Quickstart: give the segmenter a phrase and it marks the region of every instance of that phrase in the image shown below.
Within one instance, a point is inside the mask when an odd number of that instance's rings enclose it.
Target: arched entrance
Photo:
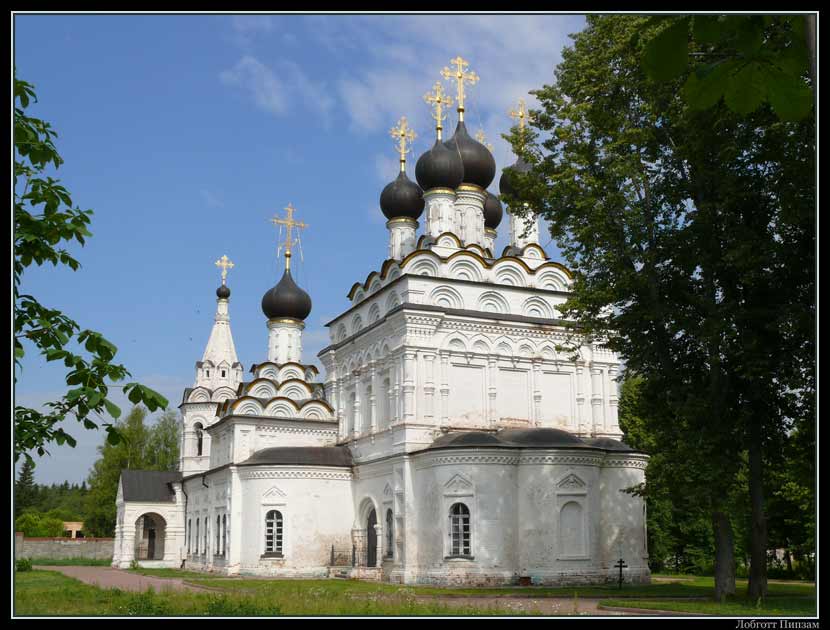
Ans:
[[[139,517],[136,522],[136,528],[134,558],[138,561],[145,560],[162,560],[164,557],[164,552],[166,532],[166,520],[158,514],[154,513],[148,513]]]
[[[377,516],[374,507],[369,514],[367,522],[367,566],[372,567],[377,566],[377,531],[376,527],[377,523]]]

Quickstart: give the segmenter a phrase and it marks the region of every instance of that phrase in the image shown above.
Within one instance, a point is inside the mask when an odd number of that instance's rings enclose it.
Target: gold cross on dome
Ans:
[[[286,226],[286,236],[284,244],[285,250],[286,270],[290,269],[291,248],[296,241],[291,239],[291,232],[292,228],[303,229],[309,227],[304,222],[293,220],[293,214],[296,210],[290,202],[284,209],[286,212],[286,218],[281,218],[274,216],[270,221],[276,225],[282,225]]]
[[[463,121],[464,105],[464,82],[473,85],[480,79],[474,72],[464,72],[469,63],[459,56],[450,60],[450,64],[457,67],[453,70],[445,66],[441,73],[446,80],[456,80],[457,84],[457,110],[459,114],[459,121]]]
[[[215,266],[222,268],[221,275],[222,283],[223,287],[226,283],[226,279],[227,275],[229,269],[231,269],[235,266],[233,262],[224,254],[220,259],[215,262]]]
[[[519,128],[523,133],[527,121],[531,121],[532,117],[526,108],[526,104],[524,99],[519,99],[517,110],[509,110],[509,116],[515,120],[518,119]]]
[[[490,152],[493,153],[493,145],[486,142],[486,138],[483,130],[480,128],[475,137],[478,142],[487,147]]]
[[[417,135],[408,125],[406,117],[402,116],[399,120],[396,127],[393,127],[390,131],[391,136],[398,144],[397,150],[400,156],[401,171],[405,171],[406,154],[411,150],[406,144],[413,142]]]
[[[441,140],[442,134],[442,122],[446,115],[442,113],[443,108],[451,106],[453,100],[451,96],[444,93],[442,85],[440,81],[434,84],[433,91],[424,95],[424,100],[430,105],[433,110],[432,116],[436,121],[437,140]]]

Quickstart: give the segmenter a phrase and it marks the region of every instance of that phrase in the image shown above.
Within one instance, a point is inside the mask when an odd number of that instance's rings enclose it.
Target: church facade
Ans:
[[[644,500],[623,490],[643,482],[647,456],[624,445],[617,418],[618,357],[597,342],[575,341],[559,310],[573,281],[566,267],[548,259],[538,240],[538,223],[531,210],[510,212],[510,245],[498,254],[494,242],[504,214],[499,198],[487,191],[496,174],[491,151],[468,135],[464,121],[464,83],[476,79],[459,57],[444,76],[457,82],[458,126],[449,141],[441,139],[442,110],[450,101],[439,85],[426,99],[435,107],[436,144],[417,160],[415,184],[406,174],[406,145],[414,137],[403,118],[393,132],[400,145],[401,170],[379,197],[389,232],[388,256],[381,266],[348,291],[349,307],[329,323],[330,344],[317,355],[325,371],[302,363],[302,333],[312,300],[291,278],[291,232],[304,226],[286,209],[285,275],[261,300],[267,328],[267,352],[246,376],[237,357],[230,328],[226,257],[216,263],[224,270],[213,328],[193,384],[183,395],[180,469],[176,472],[123,471],[119,487],[114,566],[168,566],[222,573],[300,577],[354,577],[412,584],[600,583],[618,578],[617,560],[624,559],[626,581],[648,582]],[[500,191],[510,195],[512,178],[528,166],[520,160],[501,174]]]

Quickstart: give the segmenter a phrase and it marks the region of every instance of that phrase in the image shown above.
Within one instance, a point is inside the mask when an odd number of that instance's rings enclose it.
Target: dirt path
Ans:
[[[57,571],[88,584],[104,588],[116,588],[126,591],[145,591],[152,587],[155,591],[174,590],[181,591],[208,592],[208,589],[204,589],[185,583],[181,578],[162,578],[145,576],[114,568],[97,566],[38,566],[37,569]]]
[[[426,602],[437,602],[453,607],[471,607],[483,610],[490,608],[497,609],[499,613],[512,612],[545,615],[616,616],[635,614],[642,614],[616,610],[605,610],[598,608],[600,598],[568,598],[546,597],[542,598],[526,597],[449,597],[433,596],[431,597],[417,597],[418,600]]]

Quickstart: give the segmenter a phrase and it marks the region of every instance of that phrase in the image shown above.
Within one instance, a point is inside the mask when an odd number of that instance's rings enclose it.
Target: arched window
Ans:
[[[280,511],[272,510],[266,514],[265,541],[265,553],[282,556],[283,550],[283,517]]]
[[[470,531],[470,513],[468,507],[462,503],[457,503],[452,505],[449,516],[450,522],[450,540],[451,544],[450,553],[451,556],[471,556]]]
[[[224,378],[225,378],[226,374],[226,372],[223,368],[223,370],[221,370],[221,377]]]
[[[197,423],[193,426],[196,434],[196,456],[202,456],[203,452],[203,427],[201,423]]]
[[[209,521],[208,517],[204,517],[204,531],[203,552],[206,556],[208,554],[209,532]]]
[[[196,521],[195,538],[195,544],[194,551],[197,555],[199,552],[199,529],[200,525],[199,524],[200,521],[197,517]]]
[[[191,552],[191,548],[192,526],[192,519],[188,519],[187,524],[187,531],[186,535],[187,543],[187,554],[189,555]]]
[[[221,551],[221,517],[217,513],[216,520],[215,545],[214,552],[215,555],[220,555]]]
[[[227,537],[227,522],[226,515],[222,515],[222,530],[223,534],[222,541],[222,554],[224,557],[226,553]]]
[[[387,557],[392,558],[394,554],[393,553],[394,536],[393,531],[393,514],[391,509],[388,509],[386,515],[386,528],[387,550]]]

